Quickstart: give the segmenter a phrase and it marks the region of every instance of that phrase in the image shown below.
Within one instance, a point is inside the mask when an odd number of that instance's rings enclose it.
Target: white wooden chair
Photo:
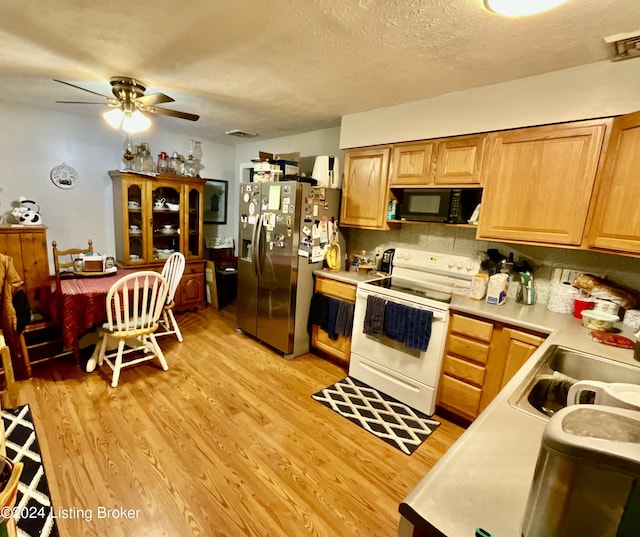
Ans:
[[[182,253],[176,252],[168,257],[163,267],[162,274],[168,282],[169,288],[167,296],[167,300],[162,312],[162,316],[160,321],[161,331],[156,333],[156,337],[166,335],[175,334],[179,342],[183,342],[183,338],[173,312],[173,308],[175,304],[174,299],[177,288],[184,272],[185,264],[185,258]]]
[[[166,302],[169,285],[163,276],[153,271],[140,271],[124,276],[113,284],[106,297],[107,322],[102,325],[103,338],[98,357],[98,366],[106,362],[113,371],[111,386],[116,388],[122,368],[132,366],[155,358],[159,360],[163,370],[168,370],[168,365],[162,352],[156,341],[155,333],[159,326],[159,321]],[[109,338],[118,339],[117,349],[107,351]],[[133,358],[125,361],[123,357],[134,352],[138,353]],[[125,351],[125,343],[128,347]]]

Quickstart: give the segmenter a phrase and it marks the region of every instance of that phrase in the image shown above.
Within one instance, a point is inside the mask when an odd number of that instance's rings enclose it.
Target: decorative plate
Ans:
[[[78,179],[78,174],[76,170],[63,162],[63,163],[52,168],[50,175],[52,182],[58,187],[64,189],[70,189],[76,186]]]

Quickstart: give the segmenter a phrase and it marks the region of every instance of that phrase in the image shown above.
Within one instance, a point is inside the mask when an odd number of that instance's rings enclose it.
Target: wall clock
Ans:
[[[70,189],[76,186],[78,179],[78,174],[76,170],[63,162],[63,163],[52,168],[50,175],[52,182],[58,187],[64,189]]]

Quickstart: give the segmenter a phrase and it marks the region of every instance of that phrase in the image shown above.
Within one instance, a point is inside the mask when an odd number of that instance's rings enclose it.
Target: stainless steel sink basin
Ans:
[[[547,351],[540,359],[529,374],[512,395],[509,402],[513,407],[545,420],[566,405],[566,396],[571,385],[578,380],[596,380],[604,382],[623,382],[635,384],[640,384],[640,368],[617,362],[608,359],[555,345],[549,347]],[[587,399],[580,402],[589,402]]]

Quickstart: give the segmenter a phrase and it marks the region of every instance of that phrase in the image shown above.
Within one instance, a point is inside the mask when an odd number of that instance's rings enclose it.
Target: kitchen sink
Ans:
[[[578,380],[595,380],[608,383],[617,382],[640,384],[640,368],[614,361],[561,346],[551,346],[541,357],[530,373],[512,395],[508,402],[514,407],[541,419],[547,419],[560,409],[566,406],[567,400],[567,393],[571,385]],[[593,402],[587,398],[594,395],[586,391],[579,402],[584,403]]]

